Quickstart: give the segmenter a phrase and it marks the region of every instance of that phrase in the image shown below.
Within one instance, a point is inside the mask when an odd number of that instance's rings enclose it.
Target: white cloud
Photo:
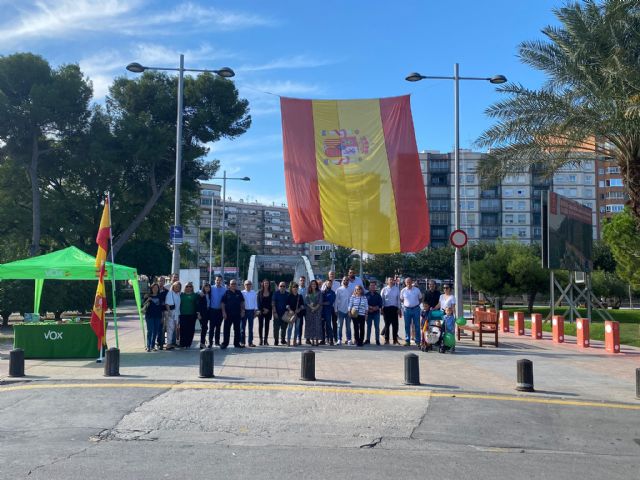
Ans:
[[[292,81],[288,80],[278,80],[274,81],[271,81],[239,83],[239,88],[246,88],[258,92],[280,96],[320,94],[324,90],[318,85]]]
[[[37,0],[23,3],[14,7],[18,12],[17,17],[11,17],[0,25],[0,37],[6,42],[14,42],[30,39],[45,39],[70,37],[87,32],[107,32],[111,35],[139,36],[152,34],[159,35],[167,35],[181,31],[177,26],[183,25],[189,28],[189,32],[201,29],[233,30],[261,26],[275,25],[276,21],[251,13],[226,11],[210,7],[201,6],[192,2],[184,2],[169,10],[150,15],[148,11],[152,8],[146,0]]]
[[[312,68],[325,66],[336,62],[309,57],[304,55],[297,55],[292,57],[284,57],[266,62],[261,64],[253,64],[241,65],[236,69],[240,72],[250,72],[271,70],[280,69],[289,69]]]

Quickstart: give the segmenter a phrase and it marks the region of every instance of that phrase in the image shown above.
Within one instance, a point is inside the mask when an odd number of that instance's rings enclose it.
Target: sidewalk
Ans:
[[[368,345],[362,348],[349,346],[333,347],[316,347],[316,376],[320,384],[390,388],[402,387],[404,379],[404,354],[411,353],[419,354],[422,388],[460,392],[515,394],[517,359],[528,358],[533,362],[536,393],[531,394],[573,399],[640,403],[635,397],[635,369],[640,367],[640,348],[623,346],[620,354],[614,355],[605,353],[603,342],[593,341],[590,349],[577,349],[575,339],[567,336],[565,344],[553,344],[550,334],[545,333],[543,340],[531,340],[528,334],[524,337],[500,333],[500,347],[487,346],[480,348],[466,336],[457,345],[455,354],[423,353],[414,347]],[[126,306],[119,308],[120,378],[103,377],[103,365],[91,360],[26,360],[25,365],[26,380],[47,381],[115,381],[120,380],[176,382],[199,381],[199,350],[195,348],[175,351],[145,352],[138,319],[134,316],[133,308]],[[210,381],[294,384],[300,382],[300,355],[305,347],[270,347],[214,350],[215,379]],[[8,380],[8,361],[10,345],[1,345],[0,350],[0,383]],[[112,327],[108,334],[109,346],[115,345]],[[200,339],[197,331],[194,346]]]

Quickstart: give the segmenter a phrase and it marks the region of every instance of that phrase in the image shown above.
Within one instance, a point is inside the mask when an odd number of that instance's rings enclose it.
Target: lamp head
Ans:
[[[132,72],[135,73],[141,73],[145,71],[147,67],[145,67],[140,64],[136,62],[135,62],[128,64],[126,67],[127,70]]]
[[[489,79],[490,83],[495,84],[502,84],[507,82],[507,78],[505,76],[501,75],[495,75]]]
[[[424,76],[416,72],[413,72],[406,77],[405,80],[411,82],[416,82],[421,80],[425,78]]]
[[[241,179],[244,181],[250,181],[250,177],[246,176]]]
[[[218,70],[215,70],[215,73],[219,76],[225,78],[230,78],[235,76],[235,72],[230,68],[228,67],[224,67]]]

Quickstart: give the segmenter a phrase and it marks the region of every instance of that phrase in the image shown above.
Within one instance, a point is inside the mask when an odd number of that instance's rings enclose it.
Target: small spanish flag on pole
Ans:
[[[98,246],[98,250],[96,256],[96,265],[98,277],[98,282],[90,323],[93,330],[98,338],[98,348],[100,351],[100,358],[102,358],[102,346],[106,344],[106,320],[105,315],[107,308],[107,301],[104,281],[107,255],[111,233],[109,195],[106,198],[99,229],[96,239]]]
[[[416,143],[409,96],[363,100],[313,100],[281,98],[281,104],[286,192],[294,242],[301,243],[323,239],[331,243],[372,253],[416,252],[425,248],[430,242],[429,221],[425,190]]]

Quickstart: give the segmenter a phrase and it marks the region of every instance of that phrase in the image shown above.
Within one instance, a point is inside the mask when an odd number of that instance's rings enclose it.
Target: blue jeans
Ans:
[[[343,324],[346,323],[346,331],[347,341],[351,341],[351,321],[347,313],[344,313],[339,311],[337,312],[338,318],[338,333],[337,340],[340,341],[342,340],[342,332]]]
[[[253,343],[253,336],[254,318],[255,310],[245,310],[245,316],[241,319],[240,334],[240,340],[241,344],[245,344],[246,335],[245,337],[247,321],[249,325],[248,339],[248,343],[251,344]]]
[[[158,340],[159,335],[161,331],[162,317],[155,318],[146,318],[147,334],[147,348],[153,349],[155,344]]]
[[[408,342],[410,341],[411,331],[411,325],[414,324],[414,329],[415,341],[417,345],[420,345],[420,335],[421,333],[419,324],[420,324],[420,306],[416,306],[411,308],[403,307],[403,313],[405,325],[405,341]]]
[[[289,342],[293,333],[294,341],[298,340],[299,342],[301,333],[302,319],[299,315],[296,315],[295,322],[288,323],[287,330],[287,341]]]
[[[375,340],[378,344],[380,340],[380,313],[378,310],[377,312],[369,313],[366,322],[366,341],[370,341],[372,322],[375,330]]]

